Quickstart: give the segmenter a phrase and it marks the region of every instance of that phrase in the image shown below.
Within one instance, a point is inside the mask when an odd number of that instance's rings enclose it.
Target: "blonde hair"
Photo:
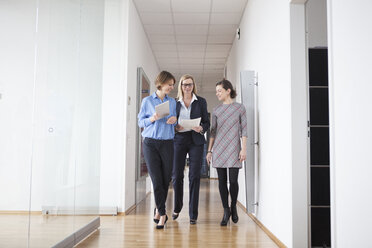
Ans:
[[[184,75],[180,78],[178,86],[178,90],[177,97],[178,99],[183,98],[182,83],[184,80],[191,79],[193,83],[193,89],[192,93],[197,94],[197,89],[194,79],[191,75],[186,74]]]
[[[157,77],[155,81],[155,85],[158,90],[160,90],[164,84],[168,83],[169,80],[173,80],[173,84],[177,83],[176,82],[175,77],[169,72],[165,71],[161,71]]]

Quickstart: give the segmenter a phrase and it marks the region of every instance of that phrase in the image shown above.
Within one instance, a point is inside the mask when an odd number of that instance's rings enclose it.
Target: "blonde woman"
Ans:
[[[199,191],[200,187],[200,177],[203,154],[203,148],[206,141],[203,134],[209,129],[210,123],[207,108],[207,103],[205,99],[196,95],[197,91],[195,82],[192,76],[188,75],[183,75],[180,80],[178,87],[178,99],[176,107],[176,111],[178,122],[182,119],[186,120],[190,119],[201,118],[200,125],[189,129],[187,129],[178,124],[176,127],[176,132],[174,142],[174,150],[173,171],[172,175],[174,192],[174,210],[172,217],[174,220],[178,218],[180,212],[183,206],[183,187],[184,171],[186,155],[189,154],[189,212],[190,224],[196,224],[198,216]]]

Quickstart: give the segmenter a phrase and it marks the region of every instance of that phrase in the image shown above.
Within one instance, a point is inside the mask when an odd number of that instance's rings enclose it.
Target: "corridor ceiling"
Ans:
[[[215,83],[223,78],[225,64],[233,43],[237,29],[247,2],[247,0],[134,0],[135,5],[139,14],[146,33],[160,69],[169,71],[174,74],[177,81],[185,73],[193,75],[199,90],[203,92],[215,92]]]

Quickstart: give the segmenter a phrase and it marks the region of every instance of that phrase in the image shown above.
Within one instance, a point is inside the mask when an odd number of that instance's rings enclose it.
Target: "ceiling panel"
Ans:
[[[213,24],[224,24],[222,25],[231,24],[239,24],[241,17],[241,12],[236,12],[238,13],[212,13],[210,23]]]
[[[207,40],[207,36],[205,34],[204,36],[198,35],[199,36],[195,35],[191,36],[192,35],[177,35],[176,37],[178,45],[179,44],[205,44]]]
[[[174,13],[173,18],[174,16],[174,24],[178,25],[179,24],[190,24],[188,25],[195,24],[199,24],[204,25],[209,24],[209,13]]]
[[[218,51],[214,52],[206,52],[205,57],[206,58],[223,58],[228,56],[228,52],[225,52]]]
[[[214,69],[214,70],[218,69],[216,70],[224,69],[224,66],[226,65],[222,64],[204,64],[204,70]]]
[[[187,58],[181,57],[179,58],[179,62],[182,66],[182,64],[202,64],[204,63],[204,59],[203,57],[197,58]]]
[[[204,58],[204,52],[178,52],[179,57],[182,58]]]
[[[146,0],[134,0],[136,6],[138,11],[141,12],[171,12],[171,9],[170,0],[150,0],[152,1]]]
[[[211,0],[171,0],[172,8],[173,11],[176,12],[208,12],[206,13],[210,12],[211,4]]]
[[[146,33],[149,34],[163,35],[164,34],[169,35],[173,35],[175,33],[174,30],[174,26],[172,25],[144,25]]]
[[[235,34],[234,36],[222,35],[209,35],[208,38],[208,43],[213,44],[231,44],[231,46],[234,38],[235,38]]]
[[[179,63],[179,59],[177,57],[175,58],[158,58],[157,60],[159,64],[170,64],[177,63],[177,64]]]
[[[155,44],[156,43],[164,43],[171,44],[176,42],[175,36],[173,35],[156,35],[152,34],[154,35],[148,35],[148,37],[151,43]]]
[[[204,44],[178,44],[178,46],[177,46],[179,51],[187,52],[190,51],[197,51],[204,52],[206,47],[206,45]]]
[[[159,43],[154,43],[153,45],[152,43],[152,48],[154,52],[171,51],[177,51],[177,48],[176,43],[165,43],[167,44]]]
[[[242,12],[244,9],[247,1],[245,0],[228,0],[230,1],[222,0],[213,0],[212,11],[213,12]]]
[[[154,52],[154,53],[157,59],[158,58],[178,58],[178,53],[176,52],[163,51],[161,52]]]
[[[204,63],[207,64],[211,64],[215,63],[214,64],[216,63],[225,64],[226,60],[226,58],[205,58]]]
[[[145,25],[154,24],[164,24],[173,25],[172,17],[171,13],[162,13],[144,12],[140,12],[140,16],[143,24]]]
[[[208,25],[175,25],[176,34],[179,35],[205,35],[205,37],[208,33]]]
[[[209,28],[209,34],[212,35],[228,35],[230,36],[235,35],[236,30],[238,27],[238,25],[210,25]]]
[[[221,44],[208,44],[206,48],[206,51],[209,52],[224,52],[228,53],[230,51],[231,47],[231,45]]]
[[[184,74],[191,74],[202,90],[204,92],[215,92],[215,83],[223,78],[225,64],[233,42],[235,38],[235,34],[247,1],[248,0],[150,0],[133,0],[140,17],[151,46],[160,69],[169,71],[174,74],[177,80]]]

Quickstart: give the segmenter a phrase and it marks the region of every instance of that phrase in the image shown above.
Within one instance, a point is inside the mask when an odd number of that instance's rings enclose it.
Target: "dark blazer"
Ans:
[[[209,115],[207,109],[207,103],[205,99],[199,96],[195,96],[198,98],[191,105],[191,109],[190,118],[192,119],[201,117],[201,123],[200,123],[203,129],[203,134],[209,129],[210,125]],[[203,135],[192,130],[192,136],[194,143],[198,145],[205,144],[206,142],[204,135]],[[177,119],[179,118],[181,106],[182,106],[180,102],[178,100],[176,106]]]

